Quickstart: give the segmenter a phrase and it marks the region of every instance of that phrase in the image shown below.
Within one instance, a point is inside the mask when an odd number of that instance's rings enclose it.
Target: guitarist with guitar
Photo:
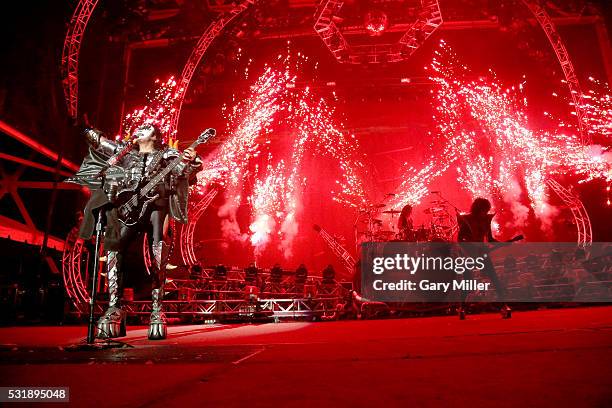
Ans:
[[[486,198],[476,198],[472,203],[469,214],[457,214],[459,227],[458,238],[458,243],[479,242],[487,242],[491,243],[498,242],[493,236],[491,226],[492,220],[495,214],[490,214],[491,204]],[[484,263],[485,265],[482,271],[492,282],[497,293],[498,298],[503,301],[505,297],[506,291],[505,285],[500,281],[490,257],[486,255]],[[465,319],[465,301],[467,296],[467,292],[462,293],[462,300],[459,312],[460,319]],[[507,319],[511,317],[511,308],[505,303],[501,310],[502,318]],[[471,271],[467,271],[464,275],[464,279],[471,279]],[[522,239],[522,235],[512,239],[510,242]],[[482,254],[469,254],[472,256],[479,256]]]
[[[107,179],[99,186],[105,193],[109,201],[106,212],[107,222],[104,241],[106,253],[109,293],[109,307],[97,323],[97,338],[112,338],[125,336],[126,313],[121,307],[123,272],[123,264],[128,246],[143,232],[148,232],[153,263],[152,303],[148,338],[154,340],[166,338],[166,319],[162,308],[163,288],[165,281],[165,262],[168,257],[168,248],[164,238],[169,217],[180,223],[187,223],[187,206],[188,186],[202,166],[202,161],[195,151],[196,146],[214,136],[214,129],[208,129],[189,147],[182,153],[163,144],[161,131],[155,124],[144,124],[135,129],[129,142],[118,143],[106,138],[97,130],[89,129],[85,132],[90,148],[90,155],[72,181],[82,184],[94,184],[82,175],[93,175],[91,155],[106,159],[101,165],[102,169],[109,167],[120,170],[121,176]],[[81,231],[81,237],[88,238],[88,231]]]

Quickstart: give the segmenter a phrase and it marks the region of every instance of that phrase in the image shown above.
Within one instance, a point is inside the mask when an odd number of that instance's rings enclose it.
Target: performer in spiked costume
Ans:
[[[97,323],[97,338],[112,338],[125,336],[126,313],[121,306],[124,273],[123,266],[128,246],[143,232],[148,232],[153,268],[152,301],[148,338],[152,340],[166,338],[166,321],[162,306],[165,268],[168,257],[168,245],[163,241],[168,223],[168,216],[180,223],[187,223],[187,199],[189,182],[201,167],[203,162],[192,147],[183,152],[181,161],[155,187],[148,195],[155,198],[141,211],[137,210],[138,218],[133,222],[126,222],[116,205],[116,198],[127,192],[138,192],[141,187],[152,179],[171,162],[182,156],[177,150],[163,145],[161,131],[151,123],[137,127],[128,143],[115,142],[104,137],[101,132],[94,129],[88,129],[84,132],[91,149],[79,171],[70,181],[90,187],[92,195],[86,207],[80,234],[85,240],[92,236],[94,228],[94,211],[102,208],[106,215],[106,226],[104,238],[109,296],[109,307]]]

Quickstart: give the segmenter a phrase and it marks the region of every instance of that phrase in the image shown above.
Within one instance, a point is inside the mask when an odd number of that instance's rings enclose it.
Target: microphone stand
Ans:
[[[94,261],[91,285],[91,295],[89,305],[89,315],[87,337],[87,344],[92,345],[95,341],[95,305],[98,288],[98,282],[100,263],[100,251],[102,238],[105,228],[105,218],[104,213],[106,205],[97,209],[95,231],[95,238]]]
[[[96,212],[94,261],[91,282],[91,295],[89,303],[89,315],[86,341],[85,345],[81,343],[67,348],[68,351],[99,350],[111,348],[134,347],[127,343],[112,339],[105,339],[104,342],[95,343],[95,306],[98,289],[98,283],[100,264],[100,249],[106,225],[105,211],[112,201],[114,193],[112,189],[105,193],[108,202],[94,210]],[[103,190],[106,179],[106,170],[119,160],[115,160],[111,165],[110,161],[118,156],[123,157],[130,149],[126,147],[107,162],[106,166],[102,168],[96,177],[101,179],[101,187]]]
[[[105,229],[105,221],[104,212],[107,206],[105,205],[97,209],[95,229],[95,240],[94,261],[91,286],[91,295],[89,307],[89,316],[87,338],[87,344],[93,344],[95,341],[95,298],[97,294],[97,285],[99,273],[100,261],[100,250],[103,233]],[[107,160],[106,164],[95,177],[101,179],[101,183],[102,189],[105,184],[106,172],[110,167],[114,165],[132,149],[133,145],[129,142],[124,148]],[[112,202],[113,196],[113,191],[106,192],[108,203]]]
[[[445,198],[442,195],[439,191],[432,191],[431,194],[434,194],[439,196],[439,198],[449,205],[455,210],[457,214],[461,214],[461,211],[449,201]]]

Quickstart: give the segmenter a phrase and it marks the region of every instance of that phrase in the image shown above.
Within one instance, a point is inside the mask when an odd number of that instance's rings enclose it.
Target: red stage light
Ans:
[[[364,25],[367,31],[370,36],[381,36],[388,26],[388,19],[387,14],[379,10],[372,10],[366,14],[364,21]]]

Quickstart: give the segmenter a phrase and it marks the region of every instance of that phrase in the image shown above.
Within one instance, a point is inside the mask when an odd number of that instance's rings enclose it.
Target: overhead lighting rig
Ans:
[[[416,20],[397,43],[376,43],[364,45],[353,45],[345,37],[337,24],[343,20],[338,14],[345,1],[337,0],[321,0],[314,15],[314,29],[337,60],[342,63],[351,63],[355,64],[366,63],[398,62],[408,59],[433,33],[443,23],[438,0],[421,0],[421,7],[417,14]],[[366,31],[373,36],[380,36],[389,26],[388,16],[381,11],[367,13],[364,23]]]

